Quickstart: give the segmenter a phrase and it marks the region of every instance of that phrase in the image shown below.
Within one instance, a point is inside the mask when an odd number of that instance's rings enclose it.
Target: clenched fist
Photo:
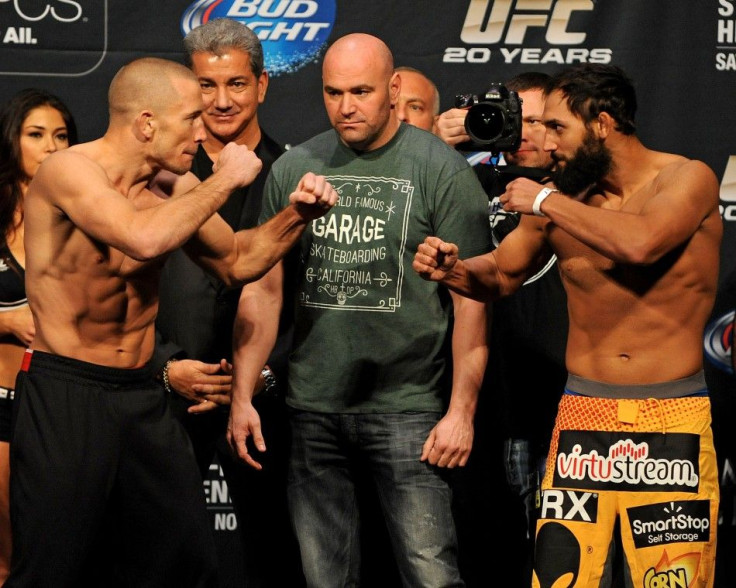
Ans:
[[[217,161],[213,167],[213,173],[222,174],[232,180],[234,184],[234,189],[246,186],[252,183],[262,168],[262,162],[254,153],[244,145],[239,145],[231,142],[226,145],[219,154]]]
[[[419,245],[412,266],[413,268],[423,279],[433,281],[440,281],[445,278],[458,261],[458,248],[455,244],[444,242],[440,238],[431,236],[426,238],[424,242]]]
[[[336,191],[327,180],[323,176],[308,172],[302,178],[294,191],[289,198],[290,203],[295,206],[302,217],[309,221],[320,217],[327,213],[337,202],[339,197]]]

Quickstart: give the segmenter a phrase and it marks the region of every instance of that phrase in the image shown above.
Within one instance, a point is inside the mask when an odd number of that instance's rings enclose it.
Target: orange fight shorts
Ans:
[[[627,584],[639,588],[698,588],[713,587],[719,494],[717,465],[711,430],[711,406],[702,372],[689,378],[660,384],[637,386],[614,386],[570,376],[559,406],[543,481],[539,519],[537,525],[533,586],[541,588],[588,588],[609,586],[612,581],[615,533],[619,529]]]

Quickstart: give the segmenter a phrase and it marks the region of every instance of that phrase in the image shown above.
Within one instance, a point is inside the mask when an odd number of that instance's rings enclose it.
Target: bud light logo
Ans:
[[[336,0],[196,0],[183,14],[181,23],[182,31],[184,35],[194,28],[216,18],[229,18],[243,23],[256,33],[263,45],[266,70],[273,76],[295,72],[306,64],[317,60],[325,47],[335,21],[336,9]]]
[[[733,323],[736,311],[731,311],[720,317],[706,327],[704,338],[704,349],[706,357],[718,368],[730,374],[734,372],[731,363],[731,357],[733,341]]]

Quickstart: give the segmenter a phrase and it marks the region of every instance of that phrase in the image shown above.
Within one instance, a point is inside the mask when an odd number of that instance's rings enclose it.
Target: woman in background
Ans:
[[[0,110],[0,587],[9,574],[12,542],[9,515],[9,444],[11,436],[11,420],[15,380],[24,352],[34,337],[34,325],[25,294],[24,281],[25,254],[24,249],[23,201],[30,182],[41,163],[47,156],[76,142],[76,126],[68,109],[57,97],[42,90],[26,89],[13,96]]]

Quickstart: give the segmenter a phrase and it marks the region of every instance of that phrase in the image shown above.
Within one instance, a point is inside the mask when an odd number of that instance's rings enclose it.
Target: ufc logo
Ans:
[[[594,7],[593,0],[471,0],[461,34],[462,41],[468,44],[494,44],[502,42],[512,45],[522,45],[527,31],[531,27],[546,27],[545,39],[548,43],[556,45],[577,45],[585,42],[586,34],[581,32],[572,32],[567,30],[572,13],[576,11],[592,11]]]
[[[730,155],[727,165],[722,178],[720,193],[721,200],[725,202],[736,202],[736,156]]]

